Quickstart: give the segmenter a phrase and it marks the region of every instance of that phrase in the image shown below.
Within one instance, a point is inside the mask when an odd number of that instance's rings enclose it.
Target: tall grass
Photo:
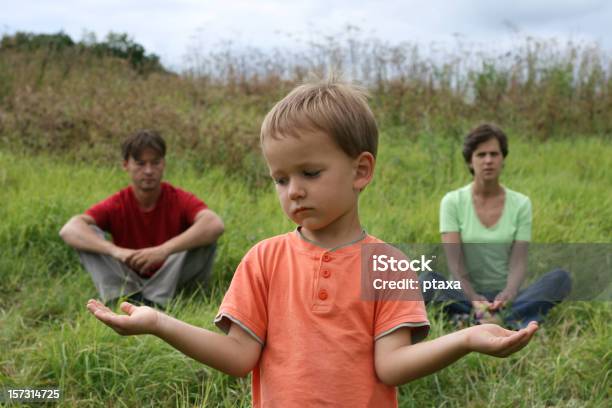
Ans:
[[[0,151],[0,248],[0,385],[5,386],[60,387],[64,395],[63,406],[249,406],[250,400],[249,379],[232,379],[186,358],[158,340],[150,337],[121,338],[92,318],[83,307],[87,299],[95,295],[95,288],[81,267],[74,252],[60,241],[58,230],[67,219],[126,184],[126,177],[117,166],[97,166],[66,162],[51,155],[26,156]],[[399,388],[401,406],[606,406],[610,401],[610,322],[612,311],[609,303],[570,302],[556,308],[529,348],[504,361],[473,354],[441,372]],[[605,186],[612,184],[612,146],[597,138],[547,141],[539,144],[513,137],[503,176],[503,183],[530,196],[534,204],[534,240],[538,242],[607,242],[612,226],[612,198]],[[411,141],[398,139],[383,132],[374,183],[364,192],[360,205],[363,224],[369,232],[390,242],[438,242],[437,215],[439,201],[444,193],[467,182],[469,177],[456,146],[425,134]],[[211,321],[237,264],[248,248],[263,238],[291,230],[293,226],[280,211],[271,183],[254,190],[246,179],[217,168],[204,171],[183,164],[179,155],[168,157],[167,179],[201,196],[225,220],[227,232],[221,240],[211,289],[178,299],[169,309],[170,314],[202,327],[213,328]],[[433,338],[450,330],[435,310],[430,312]]]
[[[612,88],[610,55],[595,44],[575,42],[561,44],[548,39],[519,38],[511,50],[493,51],[459,42],[445,51],[405,42],[394,44],[370,37],[351,25],[341,32],[301,39],[302,45],[291,49],[242,49],[229,44],[208,50],[192,49],[186,71],[180,74],[156,73],[142,76],[124,60],[113,58],[93,58],[86,54],[63,49],[38,50],[27,52],[0,48],[0,145],[13,151],[49,152],[73,159],[108,163],[117,159],[115,151],[120,139],[137,128],[156,128],[162,131],[183,160],[200,167],[222,166],[225,170],[250,178],[253,185],[260,186],[266,176],[256,149],[261,118],[278,99],[313,72],[324,74],[335,68],[368,87],[372,95],[372,105],[380,126],[393,139],[414,139],[426,134],[434,138],[455,140],[477,121],[492,120],[530,140],[597,135],[609,141],[612,130]]]
[[[155,73],[143,77],[125,61],[111,58],[92,59],[83,54],[41,50],[25,53],[0,48],[0,375],[0,386],[61,387],[64,397],[62,406],[249,406],[249,380],[229,378],[188,359],[152,337],[120,338],[89,316],[83,306],[96,292],[73,251],[58,238],[58,230],[69,217],[127,184],[118,164],[118,142],[128,132],[141,127],[161,129],[170,144],[166,179],[199,195],[224,219],[227,231],[221,239],[211,287],[206,291],[178,298],[168,313],[208,329],[235,268],[247,249],[263,238],[288,231],[295,227],[282,214],[258,152],[258,129],[264,113],[296,83],[306,78],[309,71],[324,73],[336,66],[371,89],[373,107],[382,131],[376,176],[361,198],[360,211],[365,229],[388,242],[438,243],[438,204],[444,193],[469,181],[459,150],[463,133],[478,120],[497,120],[510,135],[510,152],[503,175],[503,184],[530,196],[534,205],[534,242],[609,242],[612,229],[612,143],[612,87],[609,55],[593,45],[526,38],[506,54],[483,52],[459,44],[454,51],[442,54],[411,44],[386,44],[351,27],[337,35],[315,37],[294,50],[237,50],[231,47],[193,52],[189,69],[180,75]],[[610,323],[612,311],[609,303],[573,302],[557,307],[528,349],[504,361],[473,355],[436,374],[400,388],[400,406],[608,406],[610,401]],[[431,314],[433,337],[449,330],[435,309]]]

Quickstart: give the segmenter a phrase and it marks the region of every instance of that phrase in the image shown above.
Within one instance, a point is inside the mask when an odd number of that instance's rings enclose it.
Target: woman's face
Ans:
[[[492,138],[484,142],[480,143],[472,154],[469,166],[474,170],[474,179],[485,181],[497,180],[499,178],[503,165],[504,158],[502,154],[499,142],[496,138]]]

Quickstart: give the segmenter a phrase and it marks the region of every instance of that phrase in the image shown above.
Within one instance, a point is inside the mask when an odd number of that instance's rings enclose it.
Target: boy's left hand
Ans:
[[[534,334],[537,330],[538,326],[536,322],[530,322],[527,327],[518,331],[507,330],[497,325],[491,324],[487,324],[475,326],[465,329],[465,337],[466,345],[469,351],[474,351],[498,357],[506,357],[518,351],[527,345]]]

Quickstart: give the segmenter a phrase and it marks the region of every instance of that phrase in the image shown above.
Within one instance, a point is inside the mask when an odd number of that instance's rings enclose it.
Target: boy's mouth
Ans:
[[[295,209],[294,208],[293,213],[296,215],[305,211],[311,210],[313,208],[305,207],[299,207]]]

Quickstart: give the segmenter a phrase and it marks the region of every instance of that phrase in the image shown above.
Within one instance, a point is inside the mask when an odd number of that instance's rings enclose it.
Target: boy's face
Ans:
[[[358,222],[357,207],[359,191],[365,187],[371,179],[374,165],[374,157],[366,151],[354,159],[343,152],[329,136],[320,132],[306,131],[301,133],[299,138],[291,136],[285,136],[275,139],[269,137],[264,140],[262,148],[272,178],[273,178],[282,208],[289,218],[302,227],[303,232],[316,231],[320,233],[355,220]]]

